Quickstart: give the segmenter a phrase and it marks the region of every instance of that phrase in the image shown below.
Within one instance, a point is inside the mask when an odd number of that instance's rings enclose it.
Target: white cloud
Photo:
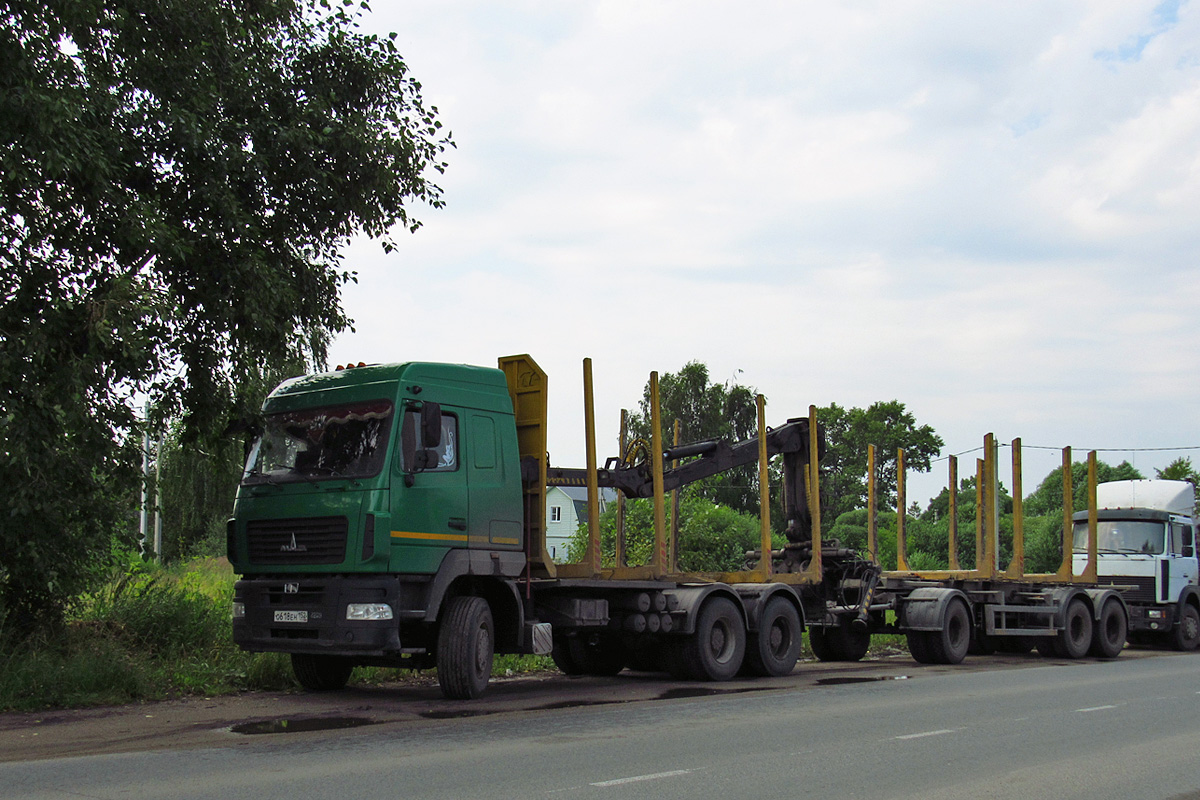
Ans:
[[[436,359],[487,364],[507,352],[531,352],[552,378],[551,447],[560,463],[582,462],[579,359],[594,357],[602,440],[614,438],[617,408],[636,405],[649,370],[675,370],[691,359],[704,360],[718,379],[732,376],[765,392],[778,418],[805,413],[809,403],[855,405],[896,397],[942,434],[951,453],[977,446],[985,432],[1047,446],[1155,447],[1200,444],[1200,337],[1192,320],[1200,298],[1200,240],[1200,16],[1193,5],[1148,2],[948,3],[523,2],[502,4],[443,0],[378,6],[369,24],[398,32],[402,52],[459,144],[443,182],[448,208],[422,214],[426,226],[389,257],[362,243],[348,253],[363,282],[345,295],[359,331],[334,343],[334,360]],[[1140,456],[1142,464],[1164,464],[1179,453]]]

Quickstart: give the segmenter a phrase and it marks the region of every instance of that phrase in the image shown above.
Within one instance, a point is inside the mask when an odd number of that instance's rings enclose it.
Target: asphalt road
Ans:
[[[360,708],[362,726],[330,731],[340,718],[323,714],[259,719],[261,729],[291,731],[253,735],[221,728],[222,745],[156,748],[152,740],[121,753],[0,763],[0,797],[9,798],[406,798],[605,798],[842,798],[1074,798],[1200,799],[1200,654],[1163,654],[1106,661],[977,660],[971,669],[928,669],[906,661],[806,671],[803,664],[792,678],[717,686],[629,678],[544,681],[501,691],[486,704],[453,704],[390,719]],[[436,703],[409,700],[413,710]],[[341,718],[347,724],[355,708],[346,707]]]

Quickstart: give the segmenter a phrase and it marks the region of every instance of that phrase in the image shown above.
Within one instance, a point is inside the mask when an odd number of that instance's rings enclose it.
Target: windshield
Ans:
[[[243,483],[277,483],[319,479],[373,476],[381,470],[386,453],[393,408],[388,401],[368,402],[276,413],[266,418],[264,432],[255,444],[248,459],[243,479]]]
[[[1097,547],[1100,552],[1112,552],[1154,554],[1160,554],[1164,552],[1165,526],[1163,522],[1151,521],[1102,520],[1097,522]],[[1082,521],[1074,523],[1073,536],[1073,550],[1077,553],[1087,552],[1088,543],[1088,524]]]

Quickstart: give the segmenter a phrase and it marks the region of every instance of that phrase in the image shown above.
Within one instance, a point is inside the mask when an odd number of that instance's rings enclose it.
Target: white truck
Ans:
[[[1195,496],[1190,482],[1167,480],[1129,480],[1100,483],[1096,488],[1097,514],[1098,581],[1103,584],[1128,587],[1123,595],[1129,610],[1128,640],[1135,644],[1166,642],[1181,650],[1192,650],[1200,643],[1200,594],[1194,510]],[[1087,559],[1089,512],[1075,512],[1073,558],[1076,570],[1081,570]]]

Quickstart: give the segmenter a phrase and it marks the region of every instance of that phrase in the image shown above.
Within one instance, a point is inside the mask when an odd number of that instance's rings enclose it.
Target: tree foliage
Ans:
[[[149,394],[164,417],[185,414],[187,432],[212,432],[251,409],[235,386],[255,365],[299,358],[322,362],[328,337],[349,325],[339,301],[339,289],[354,276],[340,263],[339,250],[357,232],[385,238],[393,226],[417,227],[407,207],[414,201],[441,206],[441,189],[426,176],[445,167],[440,158],[450,143],[391,39],[361,34],[352,8],[309,0],[3,0],[0,4],[0,340],[0,478],[7,487],[0,522],[0,614],[24,626],[39,613],[52,617],[86,581],[89,566],[104,558],[129,506],[138,459],[132,398]]]
[[[688,443],[720,439],[731,443],[758,436],[756,390],[731,381],[719,384],[711,382],[707,365],[692,360],[677,372],[663,374],[659,380],[661,434],[664,447],[669,448],[674,440],[674,421],[680,420],[680,443]],[[759,505],[757,464],[737,468],[698,482],[687,489],[688,493],[706,498],[744,513],[758,514]],[[647,381],[640,404],[640,412],[630,415],[629,426],[631,437],[651,441],[651,387]]]
[[[827,449],[822,465],[822,513],[832,519],[846,512],[865,507],[867,502],[868,445],[875,445],[876,483],[876,502],[878,508],[894,507],[896,498],[897,450],[905,449],[906,468],[923,472],[929,470],[932,459],[940,453],[943,442],[930,425],[919,425],[903,403],[894,400],[874,403],[866,409],[854,408],[845,409],[835,404],[817,410],[818,423],[824,428]]]
[[[743,569],[747,552],[759,549],[761,542],[761,531],[758,518],[715,503],[707,498],[692,496],[681,500],[679,519],[678,567],[685,571],[723,572]],[[651,500],[627,500],[626,505],[626,552],[629,566],[651,563],[654,547],[653,505]],[[613,567],[615,555],[617,503],[610,503],[600,517],[602,563]],[[568,546],[568,558],[573,561],[580,561],[586,552],[587,528],[582,524]],[[773,546],[782,546],[784,540],[777,538]],[[667,529],[669,534],[671,522],[668,508]]]

